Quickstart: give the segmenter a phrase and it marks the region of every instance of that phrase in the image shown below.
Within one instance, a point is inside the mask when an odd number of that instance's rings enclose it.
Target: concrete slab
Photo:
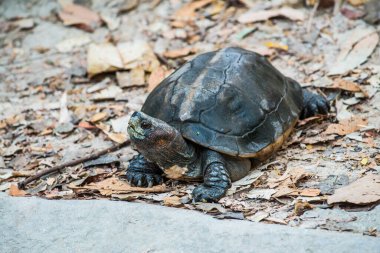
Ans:
[[[217,220],[197,212],[138,203],[118,202],[99,200],[84,201],[76,200],[47,200],[36,198],[12,198],[0,193],[0,252],[71,252],[193,252],[319,252],[353,252],[380,253],[380,239],[356,234],[332,232],[320,230],[311,230],[233,220]]]

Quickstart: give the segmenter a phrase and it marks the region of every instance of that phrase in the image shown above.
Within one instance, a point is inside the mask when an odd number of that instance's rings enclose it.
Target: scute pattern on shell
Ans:
[[[201,145],[228,155],[249,157],[272,143],[291,127],[298,117],[303,105],[301,87],[297,82],[283,75],[275,68],[269,62],[266,58],[256,53],[239,48],[230,47],[218,51],[201,54],[178,69],[161,83],[148,97],[142,109],[147,114],[165,121],[180,131],[185,138]]]

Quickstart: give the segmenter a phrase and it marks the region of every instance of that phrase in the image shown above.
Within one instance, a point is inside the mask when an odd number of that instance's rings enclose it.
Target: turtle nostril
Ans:
[[[130,116],[132,117],[136,117],[140,114],[138,113],[140,112],[136,111]]]

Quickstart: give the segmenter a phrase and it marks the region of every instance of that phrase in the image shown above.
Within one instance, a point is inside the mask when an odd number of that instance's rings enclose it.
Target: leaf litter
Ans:
[[[58,10],[58,20],[52,12],[48,18],[35,15],[32,19],[0,31],[7,39],[1,59],[6,65],[0,69],[2,83],[0,90],[0,131],[0,190],[14,196],[36,195],[53,199],[80,199],[104,198],[128,201],[139,201],[200,211],[221,219],[233,218],[295,226],[302,226],[304,220],[297,218],[328,209],[332,211],[337,210],[337,205],[345,204],[345,209],[354,209],[356,205],[376,205],[377,185],[368,178],[378,175],[380,165],[379,150],[379,62],[378,26],[362,22],[362,16],[350,21],[344,15],[333,16],[331,6],[317,9],[309,28],[304,20],[312,10],[284,3],[266,2],[265,6],[247,1],[240,1],[246,5],[239,6],[221,1],[157,1],[150,3],[139,1],[127,1],[123,4],[69,5]],[[169,180],[163,185],[148,189],[130,186],[123,178],[130,159],[137,152],[128,147],[84,164],[72,166],[42,178],[30,184],[26,190],[20,190],[16,184],[31,175],[61,163],[128,140],[126,126],[130,115],[141,107],[149,92],[174,70],[196,54],[232,45],[237,45],[263,54],[283,73],[329,98],[332,105],[332,113],[327,117],[318,116],[300,121],[287,143],[269,160],[255,169],[246,177],[233,183],[226,197],[215,203],[192,203],[191,193],[196,184]],[[16,21],[4,18],[5,26]],[[34,45],[36,36],[40,43]],[[44,27],[51,29],[42,33]]]

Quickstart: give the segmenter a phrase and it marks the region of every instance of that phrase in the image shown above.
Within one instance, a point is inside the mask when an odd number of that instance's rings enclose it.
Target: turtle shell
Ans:
[[[264,57],[256,53],[235,47],[230,47],[218,51],[210,52],[199,55],[179,68],[162,82],[151,92],[142,108],[143,112],[153,117],[163,120],[180,131],[184,138],[192,141],[200,145],[225,154],[242,157],[254,157],[259,153],[267,148],[278,144],[279,140],[289,133],[301,112],[303,103],[302,90],[299,84],[293,80],[283,75]]]

